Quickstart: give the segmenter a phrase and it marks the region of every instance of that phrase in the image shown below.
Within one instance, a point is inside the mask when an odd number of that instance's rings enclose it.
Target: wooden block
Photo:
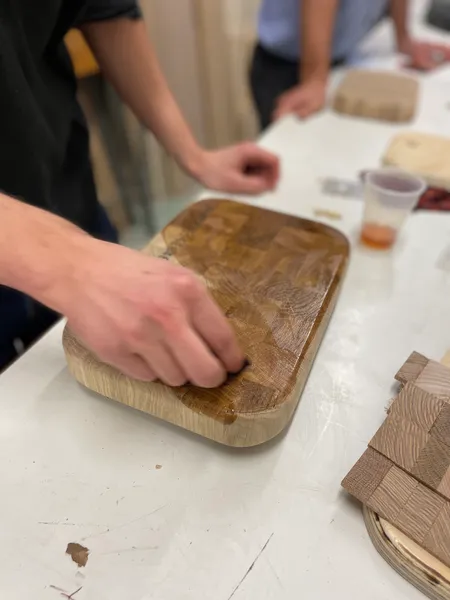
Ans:
[[[450,466],[446,471],[437,489],[438,489],[439,494],[440,493],[447,498],[450,499]]]
[[[444,443],[448,446],[450,446],[450,404],[445,403],[442,408],[437,417],[431,430],[431,435],[436,439]]]
[[[412,469],[410,470],[411,474],[434,490],[437,490],[450,464],[450,447],[431,436],[426,445],[421,451],[416,463]]]
[[[397,511],[398,507],[397,496],[389,499],[386,494],[381,497],[386,501],[378,506],[378,515],[366,505],[364,512],[368,532],[376,548],[392,567],[404,577],[433,600],[449,600],[450,593],[450,502],[417,482],[416,492],[420,495],[412,497],[408,509],[404,511],[399,525],[400,515]],[[446,433],[448,420],[447,405],[444,403],[431,432],[432,438],[445,442],[448,438]],[[448,467],[438,487],[438,492],[448,498],[450,491],[450,467]],[[443,500],[443,505],[434,521],[433,519]],[[381,511],[391,522],[386,521]],[[376,499],[377,490],[372,497]],[[385,479],[387,481],[392,469]],[[426,505],[429,510],[423,510]],[[418,542],[413,540],[415,535]],[[423,494],[425,499],[419,498]],[[414,501],[418,506],[414,508]]]
[[[406,419],[397,419],[389,415],[388,417],[370,442],[370,446],[382,454],[398,466],[407,471],[410,472],[418,460],[421,452],[430,438],[429,434]]]
[[[450,400],[450,369],[439,363],[430,360],[418,376],[415,383],[424,390],[432,394],[436,395],[449,402]]]
[[[401,383],[405,384],[409,381],[414,382],[427,364],[429,360],[424,356],[417,352],[413,352],[409,357],[405,363],[400,369],[395,376],[395,379]]]
[[[416,111],[418,96],[419,84],[414,78],[404,75],[382,72],[358,70],[352,70],[346,74],[336,93],[333,105],[336,112],[351,115],[395,122],[404,122],[412,119]]]
[[[390,470],[393,467],[392,462],[371,448],[368,448],[343,481],[342,486],[352,495],[362,502],[367,503]]]
[[[419,484],[415,479],[394,465],[388,472],[380,484],[367,502],[367,506],[389,521],[393,522],[397,516],[404,507],[412,494]]]
[[[403,169],[420,176],[424,178],[430,186],[450,189],[450,139],[441,136],[411,132],[403,132],[396,135],[390,143],[383,158],[383,164]]]
[[[424,540],[445,504],[445,500],[437,494],[424,486],[419,484],[406,503],[403,509],[399,514],[395,521],[395,525],[410,536],[414,540],[419,543],[423,543]]]
[[[412,382],[408,382],[394,401],[389,410],[389,415],[395,418],[406,419],[410,421],[428,433],[432,428],[443,406],[448,406],[450,411],[450,405],[446,405],[444,401],[420,388]]]
[[[108,365],[103,364],[77,340],[67,327],[64,336],[64,346],[70,371],[85,386],[103,395],[225,444],[233,446],[253,446],[271,439],[286,427],[297,405],[315,355],[333,310],[348,259],[350,245],[342,234],[324,225],[226,200],[207,200],[192,205],[156,236],[145,251],[149,255],[162,257],[173,263],[189,268],[202,277],[216,301],[228,317],[252,365],[217,390],[202,390],[190,385],[172,389],[158,383],[148,384],[127,378]]]
[[[446,564],[450,566],[450,503],[446,502],[442,508],[436,520],[435,520],[423,541],[424,547],[435,556],[436,556]]]

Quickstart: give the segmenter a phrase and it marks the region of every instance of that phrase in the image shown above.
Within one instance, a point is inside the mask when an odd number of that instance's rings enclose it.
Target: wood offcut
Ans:
[[[402,169],[415,174],[425,179],[429,186],[450,190],[450,163],[448,159],[450,152],[450,139],[440,136],[410,131],[398,133],[391,141],[382,159],[383,165]]]
[[[367,70],[351,70],[344,77],[336,92],[333,105],[336,112],[356,116],[394,122],[403,122],[410,121],[415,115],[418,99],[419,85],[417,80],[407,75]]]
[[[163,256],[173,263],[192,269],[205,281],[211,294],[228,318],[249,361],[247,368],[219,389],[207,390],[188,385],[180,388],[170,388],[158,383],[149,384],[132,380],[99,361],[66,329],[64,336],[64,346],[70,370],[77,380],[96,392],[222,443],[233,446],[253,446],[271,439],[286,427],[297,405],[319,345],[333,310],[349,256],[349,246],[345,237],[335,230],[322,224],[257,208],[253,206],[225,200],[207,200],[193,205],[181,214],[158,235],[145,250],[147,254],[158,257]]]

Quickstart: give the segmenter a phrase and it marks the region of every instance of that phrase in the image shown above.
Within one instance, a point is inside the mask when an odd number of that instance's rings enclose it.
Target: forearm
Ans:
[[[333,34],[338,5],[338,0],[304,0],[301,3],[301,43],[300,54],[301,58],[300,71],[300,76],[302,83],[314,80],[326,81],[330,70]]]
[[[390,5],[390,10],[396,36],[398,46],[401,48],[405,41],[409,40],[409,34],[408,21],[410,4],[409,0],[391,0]]]
[[[63,312],[67,297],[70,293],[69,276],[73,281],[75,261],[80,259],[87,242],[92,239],[82,231],[68,222],[45,211],[32,207],[0,193],[0,283],[28,294],[58,312]]]
[[[160,68],[153,48],[148,37],[143,20],[117,19],[86,24],[81,28],[99,63],[102,71],[142,123],[155,134],[167,151],[189,172],[195,175],[196,167],[201,158],[202,151],[195,139],[174,99]]]

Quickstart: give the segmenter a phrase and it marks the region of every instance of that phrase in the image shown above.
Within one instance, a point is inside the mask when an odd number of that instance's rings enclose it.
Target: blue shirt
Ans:
[[[263,0],[259,20],[259,40],[264,48],[283,58],[297,60],[299,59],[301,26],[300,19],[300,8],[301,0]],[[334,31],[332,55],[331,59],[346,59],[353,53],[359,43],[386,13],[389,2],[385,0],[340,0]]]

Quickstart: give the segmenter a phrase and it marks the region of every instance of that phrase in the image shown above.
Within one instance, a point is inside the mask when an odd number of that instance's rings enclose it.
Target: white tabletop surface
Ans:
[[[340,211],[343,220],[332,222],[353,240],[352,258],[339,301],[296,413],[285,435],[261,447],[248,450],[228,449],[88,392],[72,380],[66,368],[61,343],[62,325],[54,329],[0,378],[0,532],[0,597],[10,600],[56,600],[64,589],[68,596],[81,587],[74,600],[278,600],[363,598],[367,600],[413,600],[423,597],[379,558],[367,536],[359,506],[341,491],[339,482],[358,458],[382,420],[393,388],[393,374],[413,349],[437,359],[450,347],[450,273],[437,267],[440,255],[450,244],[450,215],[419,212],[412,216],[394,253],[374,253],[359,248],[356,242],[362,207],[361,200],[322,196],[318,178],[328,175],[354,179],[360,169],[377,166],[390,137],[402,127],[342,117],[327,112],[304,123],[288,117],[263,137],[263,143],[282,157],[283,175],[279,191],[258,200],[261,206],[313,218],[316,207]],[[450,135],[450,68],[424,79],[416,129]],[[91,550],[87,566],[79,570],[65,553],[68,542],[80,542]]]

